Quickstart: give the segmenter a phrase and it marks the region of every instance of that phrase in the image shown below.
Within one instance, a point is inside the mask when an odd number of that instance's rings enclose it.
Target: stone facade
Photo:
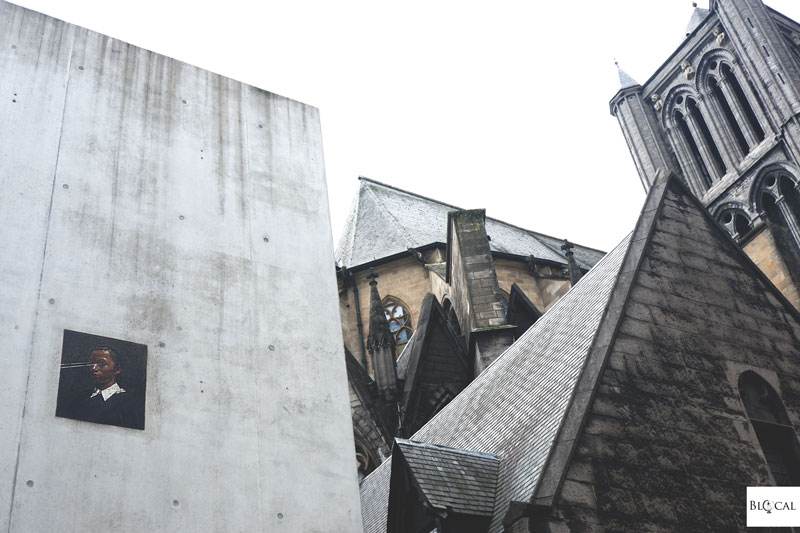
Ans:
[[[622,314],[621,321],[574,454],[566,471],[557,504],[530,526],[532,531],[670,530],[693,531],[732,531],[745,529],[744,487],[775,484],[740,396],[739,379],[745,371],[755,372],[776,389],[794,425],[800,423],[800,326],[797,315],[771,293],[757,269],[742,258],[734,245],[720,236],[710,222],[673,189],[667,193]]]
[[[338,276],[342,330],[346,349],[366,372],[359,372],[350,364],[354,430],[360,456],[370,458],[362,462],[362,475],[382,462],[395,436],[408,436],[426,422],[513,342],[524,331],[508,323],[506,315],[514,283],[521,297],[514,301],[532,307],[520,311],[526,328],[570,288],[568,261],[559,248],[562,241],[487,218],[483,210],[462,210],[363,178],[349,228],[340,244]],[[377,394],[379,373],[369,349],[370,322],[376,318],[368,305],[372,272],[377,276],[377,289],[385,305],[400,304],[406,313],[409,330],[415,337],[396,338],[396,356],[403,355],[398,362],[398,390],[403,390],[401,401],[392,405]],[[586,271],[603,253],[578,246],[579,269]],[[402,250],[396,241],[403,235],[411,235],[408,249]],[[359,265],[347,262],[371,259]],[[441,234],[430,230],[439,226]]]
[[[622,73],[623,86],[610,103],[612,113],[618,119],[645,188],[649,188],[658,169],[671,170],[682,175],[688,187],[703,203],[715,219],[726,228],[733,239],[742,244],[766,223],[785,227],[789,237],[778,245],[792,247],[791,253],[777,250],[769,262],[783,262],[782,255],[800,252],[800,121],[800,38],[800,25],[770,9],[759,0],[720,0],[713,3],[712,11],[696,8],[685,40],[665,64],[641,86]],[[758,263],[766,262],[765,248],[752,245],[744,248],[758,254]],[[785,286],[788,277],[771,268],[774,283]],[[790,292],[798,290],[797,280],[793,280]]]

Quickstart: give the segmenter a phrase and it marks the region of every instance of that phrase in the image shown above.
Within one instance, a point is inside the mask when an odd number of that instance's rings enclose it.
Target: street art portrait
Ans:
[[[89,422],[143,430],[145,426],[144,414],[146,379],[147,346],[127,341],[68,330],[64,331],[56,412],[56,416]]]

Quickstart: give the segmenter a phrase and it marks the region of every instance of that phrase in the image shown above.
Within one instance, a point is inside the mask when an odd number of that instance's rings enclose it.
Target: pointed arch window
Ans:
[[[754,112],[753,108],[748,100],[740,83],[731,66],[726,63],[721,63],[719,68],[721,77],[730,87],[733,98],[744,116],[742,118],[744,128],[750,130],[745,132],[753,136],[756,144],[764,140],[765,134]],[[750,146],[751,150],[754,147]]]
[[[800,447],[794,428],[790,422],[784,406],[774,389],[762,378],[753,371],[745,371],[739,378],[739,393],[750,421],[756,434],[765,459],[777,486],[791,486],[800,484]]]
[[[412,334],[412,326],[411,317],[407,307],[402,301],[390,296],[384,299],[384,309],[386,318],[389,323],[389,328],[394,336],[396,345],[407,343]]]
[[[748,217],[742,209],[736,208],[725,209],[718,217],[718,220],[722,226],[726,229],[734,240],[738,241],[752,229],[752,225]]]
[[[770,222],[787,228],[796,244],[800,249],[800,182],[787,172],[780,169],[767,174],[761,182],[758,198],[758,206],[763,217]]]
[[[704,189],[710,187],[712,181],[711,176],[700,153],[698,145],[688,125],[686,116],[680,110],[676,110],[673,116],[674,122],[685,144],[688,148],[688,154],[686,154],[690,161],[690,168],[696,168]]]

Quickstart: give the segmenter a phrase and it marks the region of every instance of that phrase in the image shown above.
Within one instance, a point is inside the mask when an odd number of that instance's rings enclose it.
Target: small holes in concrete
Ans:
[[[172,506],[176,508],[180,506],[180,504],[179,500],[176,499],[172,501]]]
[[[279,513],[281,512],[277,513],[277,518],[279,519],[283,519],[283,513]]]
[[[258,124],[258,128],[261,129],[263,129],[263,125],[262,124]]]
[[[184,220],[185,218],[185,216],[183,215],[179,215],[179,220]]]
[[[53,298],[51,298],[47,301],[51,304],[54,304],[55,303],[55,299]]]
[[[269,351],[274,351],[275,348],[274,345],[269,345],[268,347]]]
[[[183,104],[187,104],[187,100],[183,99],[182,102]]]
[[[263,236],[263,240],[265,243],[269,242],[269,239],[266,235],[264,238]]]
[[[68,184],[64,184],[63,183],[62,188],[66,190],[67,189],[69,189],[69,185]]]
[[[84,67],[82,66],[78,66],[78,69],[82,71],[83,69],[84,71]]]
[[[177,331],[182,331],[182,327],[181,326],[177,326]]]
[[[163,348],[165,347],[165,343],[163,342],[159,342],[159,347]]]
[[[32,480],[28,480],[26,483],[27,486],[29,487],[33,487],[34,485],[34,481]]]
[[[14,44],[12,44],[11,47],[12,49],[16,49],[18,47]]]

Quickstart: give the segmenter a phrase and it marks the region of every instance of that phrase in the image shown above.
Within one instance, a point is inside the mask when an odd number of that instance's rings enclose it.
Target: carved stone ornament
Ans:
[[[712,29],[713,36],[714,35],[718,45],[722,45],[726,37],[725,33],[718,27],[720,26],[717,26]]]
[[[661,110],[663,106],[663,102],[659,94],[658,93],[654,93],[650,96],[655,111],[659,111]]]
[[[796,32],[792,32],[791,37],[795,45],[800,46],[800,33]]]
[[[695,73],[694,68],[690,65],[688,61],[683,61],[680,66],[683,72],[683,76],[688,80],[693,79]]]

